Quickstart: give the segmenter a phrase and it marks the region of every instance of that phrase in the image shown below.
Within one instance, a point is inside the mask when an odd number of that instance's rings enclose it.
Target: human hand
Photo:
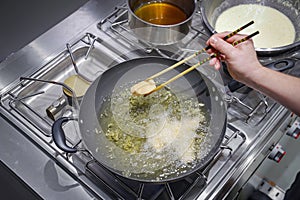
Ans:
[[[251,77],[257,73],[261,69],[262,65],[259,63],[253,43],[254,42],[250,39],[239,44],[235,46],[232,46],[232,43],[247,36],[238,34],[231,37],[225,41],[221,38],[223,38],[230,33],[228,32],[224,32],[215,34],[207,41],[207,45],[211,45],[213,48],[207,51],[210,53],[218,53],[219,51],[218,57],[214,58],[210,61],[210,65],[214,65],[216,69],[220,69],[221,65],[221,60],[227,64],[228,70],[231,76],[236,80],[245,83],[251,81]]]

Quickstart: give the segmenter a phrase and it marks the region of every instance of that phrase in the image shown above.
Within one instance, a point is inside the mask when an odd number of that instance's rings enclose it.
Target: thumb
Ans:
[[[209,41],[210,41],[210,45],[215,49],[221,53],[228,57],[228,55],[230,55],[232,51],[232,48],[235,48],[229,43],[228,43],[222,39],[218,37],[214,36],[212,36]]]

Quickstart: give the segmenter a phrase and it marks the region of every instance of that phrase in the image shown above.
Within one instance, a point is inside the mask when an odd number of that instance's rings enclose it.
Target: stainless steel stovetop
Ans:
[[[39,188],[38,183],[33,181],[31,186],[46,198],[51,196],[51,191],[56,195],[61,195],[57,190],[75,194],[80,193],[80,196],[73,195],[72,199],[81,198],[83,194],[93,198],[114,199],[232,199],[249,176],[253,167],[268,156],[274,146],[286,131],[287,127],[295,117],[286,109],[271,99],[255,91],[245,87],[235,92],[229,92],[225,86],[220,87],[228,104],[228,121],[225,138],[219,151],[211,163],[206,167],[180,181],[159,185],[139,183],[122,178],[115,175],[105,169],[85,151],[78,132],[78,126],[76,122],[68,122],[64,127],[68,139],[69,145],[83,149],[74,154],[66,154],[56,147],[51,137],[51,126],[54,120],[61,116],[72,115],[76,109],[68,104],[62,90],[62,82],[71,75],[78,74],[91,81],[104,71],[115,64],[133,58],[150,55],[155,55],[174,58],[178,60],[195,51],[203,48],[209,35],[202,22],[201,16],[198,12],[193,19],[191,33],[179,44],[166,47],[162,46],[155,46],[139,40],[133,36],[127,25],[127,10],[123,2],[118,2],[118,6],[104,17],[89,15],[87,26],[77,31],[75,35],[64,42],[60,40],[58,48],[43,54],[43,46],[34,46],[44,40],[49,42],[49,38],[54,36],[53,32],[60,30],[59,26],[30,47],[26,47],[14,57],[9,58],[0,65],[8,72],[12,72],[21,61],[36,65],[30,69],[22,68],[25,72],[19,75],[36,80],[20,80],[14,76],[8,77],[2,82],[0,95],[1,105],[0,109],[2,118],[13,126],[17,127],[16,131],[25,136],[31,145],[38,149],[56,165],[47,164],[55,171],[43,170],[44,180],[56,178],[56,183],[62,181],[65,176],[70,177],[70,183],[63,182],[66,186],[58,189],[52,183],[47,186],[52,189]],[[78,17],[88,13],[95,13],[100,5],[92,1],[79,10]],[[292,52],[283,56],[295,58],[295,68],[300,68],[299,57],[299,52]],[[31,55],[36,55],[32,50],[25,53],[28,48],[40,49],[41,57],[32,62],[25,58],[35,59]],[[221,70],[222,80],[226,85],[231,79],[225,72]],[[19,173],[18,164],[13,164],[13,159],[7,159],[7,163]],[[282,58],[261,58],[261,63],[268,63]],[[20,162],[18,156],[14,155],[15,162]],[[78,69],[74,68],[73,61],[77,64]],[[52,109],[50,114],[45,111]],[[28,176],[23,179],[30,180]],[[67,18],[65,23],[70,22]]]

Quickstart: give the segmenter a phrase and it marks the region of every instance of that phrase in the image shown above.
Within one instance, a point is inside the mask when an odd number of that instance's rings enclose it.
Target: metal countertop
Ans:
[[[67,173],[49,156],[39,148],[32,144],[32,141],[21,133],[26,133],[30,134],[29,128],[18,124],[9,124],[10,115],[0,108],[0,125],[1,129],[0,150],[0,159],[6,165],[18,176],[44,199],[92,199],[99,198],[79,184],[77,180]],[[15,82],[17,82],[20,76],[28,75],[38,68],[42,66],[54,57],[60,51],[65,48],[65,44],[72,41],[77,35],[81,34],[87,29],[98,29],[95,25],[97,21],[109,14],[113,10],[115,6],[124,3],[120,0],[112,0],[108,1],[100,0],[90,0],[84,5],[68,17],[27,45],[15,53],[12,54],[0,63],[0,95],[4,92]],[[106,199],[106,196],[103,194],[102,198]]]
[[[31,137],[25,137],[28,135],[35,137],[31,132],[32,127],[26,127],[20,123],[10,123],[13,119],[8,112],[0,107],[0,130],[1,134],[0,145],[1,152],[0,159],[11,169],[29,185],[41,196],[46,199],[89,199],[98,198],[109,199],[102,191],[96,193],[103,196],[97,196],[92,191],[88,191],[76,178],[66,172],[58,162],[55,162],[51,155],[34,145]],[[71,43],[87,32],[100,33],[95,24],[111,13],[115,7],[125,3],[125,0],[112,0],[108,1],[100,0],[90,0],[77,11],[42,35],[15,53],[6,58],[0,65],[0,96],[11,88],[15,83],[19,82],[19,76],[28,76],[36,70],[50,61],[60,52],[66,48],[66,43]],[[241,158],[244,164],[237,167],[232,172],[231,177],[236,181],[247,165],[251,163],[252,156],[257,154],[262,149],[254,149],[270,137],[266,134],[256,141],[254,146]],[[280,107],[274,116],[269,116],[271,123],[278,124],[280,118],[287,114],[287,109]],[[244,127],[240,131],[247,132],[253,132],[253,127],[244,126],[241,121],[237,121],[232,124],[238,126]],[[267,126],[254,127],[269,132]],[[226,187],[222,189],[221,193],[226,193]],[[229,180],[231,185],[237,184]]]
[[[77,36],[83,33],[88,29],[97,29],[97,27],[93,25],[114,10],[115,6],[125,3],[121,0],[112,0],[108,1],[100,0],[91,0],[75,12],[55,26],[18,51],[9,56],[0,63],[0,93],[11,83],[16,80],[22,75],[30,74],[35,69],[42,66],[50,60],[60,51],[64,48],[66,43],[70,43]]]

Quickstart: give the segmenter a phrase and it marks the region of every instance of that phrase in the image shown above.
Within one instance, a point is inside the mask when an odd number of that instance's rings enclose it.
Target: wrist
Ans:
[[[256,64],[252,64],[251,68],[252,68],[245,76],[242,81],[245,84],[255,89],[259,89],[259,85],[265,80],[266,70],[264,69],[267,69],[258,62]]]

